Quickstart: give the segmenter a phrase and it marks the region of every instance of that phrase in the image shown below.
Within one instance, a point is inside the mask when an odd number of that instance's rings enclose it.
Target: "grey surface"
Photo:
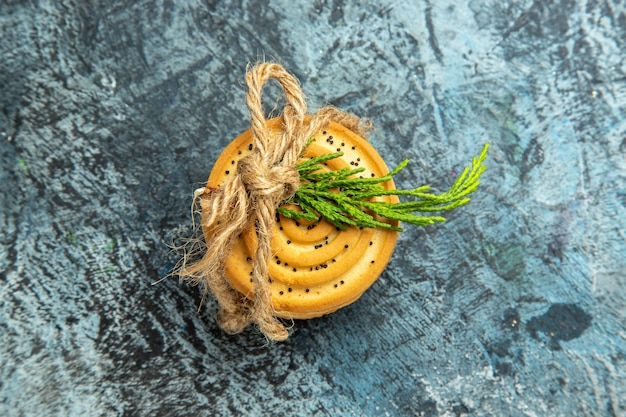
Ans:
[[[279,2],[189,1],[4,1],[0,2],[0,416],[180,416],[195,415],[350,416],[509,416],[625,416],[626,158],[626,7],[622,0],[488,2],[484,1]],[[328,102],[372,120],[377,128],[372,141],[390,166],[408,157],[413,161],[396,182],[405,187],[429,183],[442,191],[487,140],[492,145],[481,189],[470,205],[452,214],[445,225],[404,231],[386,273],[358,302],[329,317],[295,323],[292,337],[285,343],[268,345],[254,328],[238,336],[226,336],[214,323],[215,305],[211,300],[198,315],[199,290],[171,279],[153,286],[178,260],[166,245],[190,231],[189,207],[192,190],[204,181],[221,148],[248,126],[242,79],[247,63],[259,60],[278,60],[300,79],[313,109]],[[281,103],[272,87],[266,94],[268,109]]]

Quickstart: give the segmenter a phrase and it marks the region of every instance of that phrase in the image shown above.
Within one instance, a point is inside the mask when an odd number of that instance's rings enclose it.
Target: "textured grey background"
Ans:
[[[626,238],[626,59],[626,6],[623,0],[499,1],[272,1],[127,1],[0,1],[0,416],[192,416],[203,415],[344,416],[621,416],[626,415]],[[153,286],[177,261],[166,245],[190,231],[189,205],[193,189],[203,182],[221,149],[248,125],[242,82],[246,64],[259,60],[278,60],[300,79],[313,109],[328,102],[372,120],[377,128],[372,141],[391,166],[408,157],[413,161],[397,180],[401,187],[429,183],[442,191],[487,140],[492,146],[483,185],[470,205],[452,214],[443,226],[405,231],[386,273],[358,302],[329,317],[297,323],[289,341],[268,346],[254,328],[238,336],[226,336],[213,321],[213,301],[198,315],[199,290],[172,279]],[[267,89],[267,108],[281,104],[275,89]]]

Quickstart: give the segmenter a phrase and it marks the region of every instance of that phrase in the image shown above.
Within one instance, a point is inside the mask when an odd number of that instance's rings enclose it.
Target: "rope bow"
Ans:
[[[262,63],[251,68],[246,72],[247,93],[246,100],[251,116],[251,129],[254,146],[253,152],[239,161],[235,175],[217,189],[201,188],[195,192],[194,202],[199,200],[202,209],[201,222],[205,237],[206,251],[202,259],[189,266],[184,260],[179,272],[179,276],[204,285],[204,296],[209,290],[216,298],[220,307],[217,319],[221,327],[229,333],[240,333],[249,323],[255,323],[267,338],[274,341],[282,341],[288,337],[288,331],[276,316],[271,300],[268,263],[271,259],[272,251],[270,246],[277,208],[283,201],[293,196],[300,184],[300,179],[295,167],[303,148],[311,136],[325,127],[330,121],[334,121],[363,136],[369,125],[355,116],[331,107],[321,108],[305,122],[307,107],[304,96],[297,80],[278,64]],[[252,300],[245,297],[232,287],[223,273],[225,261],[236,238],[251,227],[257,228],[258,244],[254,255],[252,276],[254,292]],[[284,91],[287,101],[283,111],[282,133],[273,138],[267,128],[261,100],[263,86],[272,78],[278,82]]]

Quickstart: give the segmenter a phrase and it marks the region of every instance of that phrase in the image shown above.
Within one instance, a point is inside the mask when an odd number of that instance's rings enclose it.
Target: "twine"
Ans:
[[[281,66],[273,63],[262,63],[248,69],[246,74],[247,92],[246,101],[251,117],[251,129],[254,145],[254,152],[239,161],[236,174],[218,189],[199,189],[195,197],[201,200],[202,211],[201,220],[205,234],[206,252],[200,261],[188,267],[184,261],[179,274],[183,277],[204,285],[204,296],[209,290],[219,302],[218,323],[226,331],[232,334],[241,332],[248,324],[255,323],[266,337],[273,341],[283,341],[290,335],[284,324],[279,321],[271,302],[268,265],[272,255],[271,242],[277,207],[285,200],[293,196],[300,184],[300,179],[295,167],[302,150],[309,138],[332,121],[339,123],[361,136],[371,127],[368,121],[361,121],[358,117],[331,107],[320,108],[305,124],[307,106],[298,81]],[[253,261],[252,279],[254,290],[252,300],[245,297],[230,285],[223,272],[225,261],[236,238],[251,227],[255,227],[258,238],[258,244]],[[286,104],[283,111],[283,133],[273,139],[268,131],[261,100],[263,85],[273,78],[280,84],[286,97]]]

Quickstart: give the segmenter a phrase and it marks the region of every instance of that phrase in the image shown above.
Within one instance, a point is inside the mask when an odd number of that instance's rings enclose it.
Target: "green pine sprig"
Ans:
[[[415,214],[446,211],[465,205],[470,201],[468,195],[476,191],[480,183],[479,178],[486,168],[484,164],[489,144],[487,143],[478,157],[473,157],[471,167],[466,167],[448,191],[438,195],[429,192],[430,187],[426,185],[410,190],[387,190],[381,184],[391,179],[407,165],[409,161],[405,160],[385,176],[374,178],[359,178],[355,176],[364,171],[364,168],[345,168],[333,171],[322,171],[322,164],[330,160],[343,156],[343,152],[320,155],[298,164],[296,168],[300,175],[301,184],[294,196],[283,203],[299,205],[300,211],[280,207],[276,210],[285,217],[296,220],[319,221],[322,217],[343,231],[349,226],[374,228],[379,227],[402,232],[401,228],[377,219],[382,218],[423,226],[445,221],[443,216]],[[373,198],[388,195],[415,197],[412,201],[393,203],[372,200]]]

